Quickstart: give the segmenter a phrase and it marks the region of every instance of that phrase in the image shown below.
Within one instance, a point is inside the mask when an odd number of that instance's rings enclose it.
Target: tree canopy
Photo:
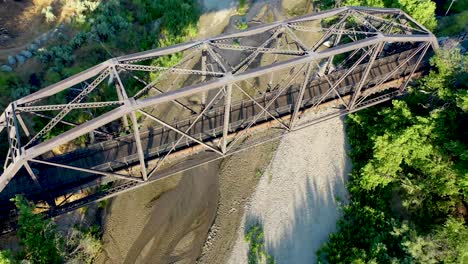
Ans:
[[[330,263],[383,263],[394,262],[439,263],[460,263],[468,260],[468,229],[466,225],[468,194],[468,133],[466,129],[468,120],[467,69],[468,55],[462,54],[458,48],[451,47],[440,50],[431,60],[432,71],[412,88],[405,98],[395,100],[389,105],[379,106],[353,114],[347,121],[347,130],[352,149],[351,156],[354,167],[348,187],[351,195],[351,203],[343,208],[343,217],[338,224],[339,231],[331,235],[329,240],[319,252],[319,258]]]
[[[407,13],[430,30],[435,30],[437,26],[437,22],[435,13],[436,9],[436,3],[430,0],[395,0],[397,1],[389,0],[345,0],[341,2],[341,6],[363,6],[378,7],[397,8],[401,9]],[[322,8],[326,9],[334,7],[337,3],[337,1],[331,0],[327,0],[323,1],[316,1]]]

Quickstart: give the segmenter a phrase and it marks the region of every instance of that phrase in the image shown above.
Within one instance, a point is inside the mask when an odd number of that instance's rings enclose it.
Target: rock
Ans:
[[[12,56],[8,56],[8,63],[11,67],[12,66],[16,64],[16,59]]]
[[[43,34],[40,38],[41,43],[47,42],[49,38],[49,34],[45,33],[47,34]]]
[[[37,46],[41,46],[43,42],[41,41],[40,37],[39,37],[35,39],[34,42]]]
[[[7,65],[3,65],[0,67],[0,71],[6,72],[10,72],[14,70],[13,69],[11,66]]]
[[[27,50],[24,50],[20,52],[20,54],[27,58],[31,58],[33,56],[31,52]]]
[[[60,32],[57,34],[57,38],[60,40],[63,40],[64,41],[69,39],[68,36]]]
[[[36,51],[38,49],[38,45],[34,43],[33,43],[29,45],[28,46],[28,50],[32,52]]]
[[[0,34],[0,43],[2,43],[6,42],[12,38],[8,35],[4,34]]]
[[[24,64],[26,62],[27,58],[22,55],[16,55],[15,57],[19,64]]]

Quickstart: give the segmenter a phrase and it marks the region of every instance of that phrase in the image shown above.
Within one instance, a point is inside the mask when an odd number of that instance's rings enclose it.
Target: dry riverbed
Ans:
[[[263,226],[267,251],[274,256],[278,263],[316,263],[316,251],[327,239],[329,234],[335,230],[336,222],[340,216],[339,205],[348,200],[346,185],[347,177],[351,169],[350,162],[346,152],[347,148],[346,136],[342,119],[336,118],[287,135],[282,139],[274,156],[262,177],[251,200],[247,203],[241,225],[237,233],[237,240],[227,263],[247,263],[248,246],[244,238],[247,229],[253,224],[258,223]],[[303,120],[315,118],[314,113],[304,116]]]

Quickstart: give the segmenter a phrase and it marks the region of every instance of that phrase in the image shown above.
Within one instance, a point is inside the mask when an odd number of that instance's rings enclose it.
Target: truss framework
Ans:
[[[239,142],[248,133],[250,128],[266,118],[276,120],[282,130],[292,131],[302,128],[297,122],[301,112],[308,102],[304,101],[306,91],[314,81],[323,80],[329,85],[315,96],[308,107],[314,109],[331,98],[336,98],[347,114],[374,104],[376,99],[366,100],[372,94],[365,91],[370,86],[379,87],[400,73],[402,68],[412,66],[409,72],[404,71],[404,83],[399,87],[399,93],[403,91],[429,48],[438,49],[438,44],[434,35],[401,10],[393,9],[354,7],[344,7],[276,23],[262,25],[240,32],[114,58],[76,75],[12,102],[0,116],[0,129],[7,132],[9,147],[3,173],[0,177],[0,192],[23,167],[36,183],[38,176],[31,167],[31,163],[45,165],[138,182],[148,181],[164,166],[170,154],[174,153],[183,142],[198,145],[223,157],[239,149]],[[112,171],[112,167],[105,169],[82,167],[50,160],[46,157],[48,153],[75,140],[85,137],[88,145],[100,140],[117,140],[118,136],[110,127],[117,122],[123,130],[132,132],[130,136],[135,148],[131,153],[140,164],[140,171],[135,175]],[[150,169],[148,162],[150,154],[144,147],[143,124],[148,121],[175,133],[174,139],[163,156],[157,158],[157,164]],[[234,131],[231,111],[239,98],[252,102],[259,112],[247,120],[242,130]],[[406,47],[407,56],[390,65],[391,69],[376,80],[370,80],[369,76],[378,65],[376,61],[402,48]],[[161,109],[162,105],[170,105],[189,115],[194,115],[187,126],[180,128],[165,116]],[[289,120],[280,117],[275,105],[293,85],[298,87],[297,95],[293,94],[293,102],[287,105],[290,110]],[[197,134],[191,132],[209,116],[219,112],[222,120],[222,129],[208,129]],[[50,119],[36,133],[31,125],[32,115]],[[81,114],[89,112],[89,118],[80,122],[66,119],[77,111]],[[173,66],[165,67],[158,65],[162,59],[181,57]],[[343,84],[348,77],[357,75],[360,79],[351,87],[346,88]],[[192,97],[201,97],[201,103],[192,103]],[[59,125],[63,131],[50,137]],[[57,103],[55,97],[66,98],[64,102]],[[116,96],[107,96],[110,87]],[[416,58],[415,65],[407,65]],[[340,63],[334,61],[342,56]],[[342,76],[333,76],[340,71]]]

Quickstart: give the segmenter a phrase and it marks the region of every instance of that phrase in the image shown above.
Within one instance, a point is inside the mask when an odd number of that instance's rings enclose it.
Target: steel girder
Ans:
[[[403,71],[405,80],[399,88],[402,92],[430,46],[438,48],[437,40],[433,34],[405,13],[397,9],[354,7],[343,7],[306,16],[259,26],[243,31],[119,57],[111,59],[69,78],[12,102],[0,117],[0,131],[5,129],[10,147],[0,180],[0,192],[4,189],[13,177],[24,167],[37,183],[37,177],[29,164],[35,163],[140,182],[148,180],[161,168],[169,155],[176,151],[183,140],[198,145],[223,157],[234,151],[243,135],[262,118],[274,119],[284,130],[293,131],[305,126],[296,124],[297,119],[305,105],[304,94],[314,81],[321,80],[326,81],[327,89],[318,93],[310,103],[310,108],[315,108],[332,97],[340,101],[347,114],[378,101],[365,101],[371,94],[366,89],[371,86],[379,87],[393,78],[417,56],[419,56],[411,71]],[[88,144],[94,143],[95,135],[107,135],[106,140],[115,136],[110,126],[119,119],[126,130],[132,127],[134,148],[129,156],[135,155],[140,165],[140,175],[127,175],[94,167],[88,168],[52,161],[46,157],[51,151],[81,137],[85,137]],[[172,146],[152,169],[148,167],[149,152],[143,145],[141,135],[142,125],[147,119],[176,133]],[[231,131],[233,126],[231,112],[236,99],[250,101],[261,111],[247,121],[243,131]],[[182,111],[190,110],[190,114],[196,114],[185,129],[180,129],[169,120],[164,120],[165,116],[158,107],[165,104],[172,104]],[[219,133],[214,129],[210,130],[214,137],[207,141],[201,136],[195,136],[191,131],[216,111],[222,111],[223,121]],[[279,98],[295,85],[299,86],[298,93],[291,104],[289,121],[280,118],[277,110],[272,109]],[[392,68],[377,80],[370,80],[369,76],[385,56],[389,56],[393,53],[402,52],[408,56],[388,65]],[[51,112],[50,120],[35,133],[31,125],[31,115],[48,116],[37,112]],[[90,117],[80,122],[65,119],[75,110],[88,110]],[[360,76],[359,80],[350,89],[342,85],[349,76]],[[52,133],[59,124],[72,125],[57,134]],[[160,61],[178,59],[172,66],[160,66]],[[192,103],[190,97],[201,97],[202,103]],[[334,68],[335,58],[342,56],[340,64]],[[111,95],[108,88],[115,86],[115,96]],[[342,75],[335,78],[333,74],[341,71]],[[260,103],[262,96],[270,98]]]

